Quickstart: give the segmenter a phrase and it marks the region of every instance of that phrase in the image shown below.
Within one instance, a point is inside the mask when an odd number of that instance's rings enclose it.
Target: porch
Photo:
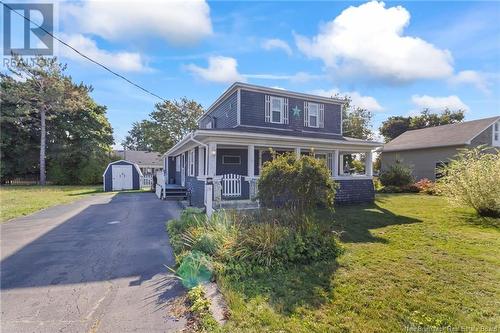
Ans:
[[[256,142],[251,144],[247,144],[235,142],[229,143],[219,139],[218,142],[209,141],[205,143],[196,139],[185,143],[183,151],[166,156],[167,172],[167,183],[185,187],[190,191],[192,204],[201,207],[212,207],[216,209],[231,206],[239,207],[258,206],[257,199],[258,189],[257,182],[264,163],[272,158],[271,150],[278,154],[289,153],[295,154],[299,157],[305,155],[312,155],[319,159],[324,160],[331,173],[332,178],[336,180],[340,186],[337,197],[337,202],[362,201],[369,201],[373,199],[372,171],[372,145],[359,146],[355,143],[350,145],[346,142],[337,145],[325,144],[319,140],[306,146],[298,140],[269,144]],[[363,162],[362,170],[351,168],[348,161],[354,158]]]

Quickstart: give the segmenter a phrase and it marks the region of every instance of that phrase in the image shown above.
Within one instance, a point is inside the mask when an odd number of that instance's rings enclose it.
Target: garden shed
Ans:
[[[124,160],[120,160],[113,162],[109,163],[106,169],[103,174],[103,183],[104,191],[136,190],[139,190],[141,187],[141,179],[143,176],[137,164]]]

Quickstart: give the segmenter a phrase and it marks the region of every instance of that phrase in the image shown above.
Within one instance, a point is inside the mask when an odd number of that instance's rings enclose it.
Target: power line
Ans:
[[[95,60],[91,58],[54,35],[28,18],[14,10],[11,7],[0,0],[0,2],[12,12],[13,12],[25,19],[27,21],[35,25],[54,39],[72,50],[84,58],[97,65],[121,79],[147,93],[163,101],[167,100],[134,82],[122,75],[112,70],[106,66]]]

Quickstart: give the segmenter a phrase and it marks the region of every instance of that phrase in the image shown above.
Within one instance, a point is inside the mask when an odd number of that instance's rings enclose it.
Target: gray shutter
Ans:
[[[288,102],[288,98],[283,98],[283,120],[284,124],[289,124],[289,111]]]
[[[319,104],[319,114],[318,116],[319,120],[318,124],[320,128],[324,128],[324,104]]]
[[[306,101],[304,101],[304,125],[305,127],[309,127],[309,117],[308,106],[308,102]]]
[[[271,111],[270,113],[271,107],[271,99],[269,95],[266,95],[265,98],[265,122],[271,122]]]

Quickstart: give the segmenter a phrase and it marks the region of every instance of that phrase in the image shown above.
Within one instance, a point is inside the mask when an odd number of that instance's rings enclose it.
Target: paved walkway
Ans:
[[[96,195],[70,204],[53,207],[23,218],[12,220],[1,225],[1,278],[0,295],[2,333],[18,332],[176,332],[184,327],[186,319],[171,317],[169,300],[184,293],[181,285],[168,271],[164,265],[174,266],[174,260],[165,229],[165,222],[180,213],[176,202],[160,201],[151,193],[124,193],[117,195]]]

